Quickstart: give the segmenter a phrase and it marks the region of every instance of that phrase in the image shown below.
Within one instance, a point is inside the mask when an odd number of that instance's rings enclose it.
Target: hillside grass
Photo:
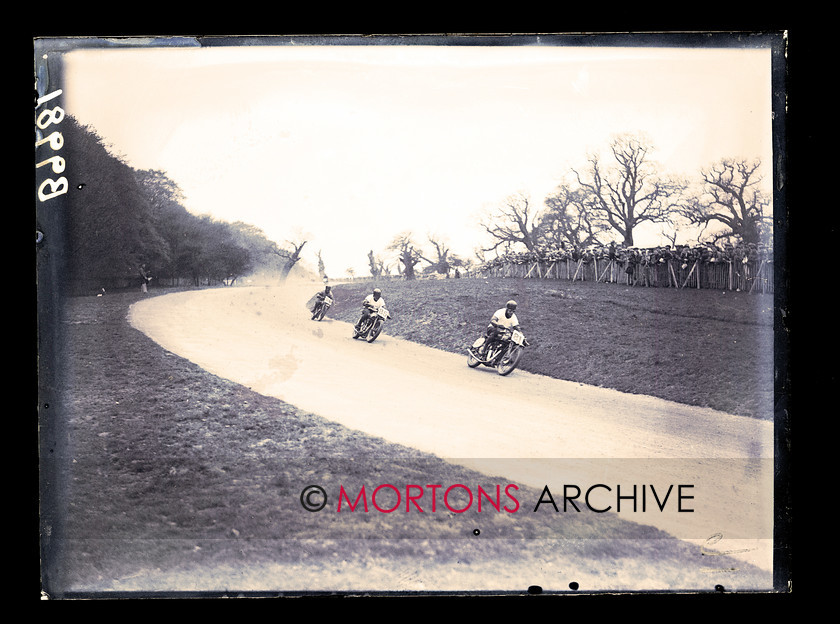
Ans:
[[[734,292],[631,287],[605,283],[493,278],[370,282],[337,285],[334,290],[337,304],[330,309],[327,316],[350,322],[357,321],[363,298],[379,285],[393,319],[386,323],[384,333],[466,356],[465,348],[484,332],[493,313],[511,299],[518,301],[517,315],[530,343],[520,363],[520,369],[561,379],[710,408],[748,417],[772,419],[774,401],[773,296]]]
[[[492,486],[505,480],[450,465],[432,456],[355,431],[218,377],[165,350],[126,322],[127,309],[143,295],[133,292],[67,299],[62,321],[56,397],[41,410],[42,586],[52,597],[173,590],[160,577],[173,578],[177,590],[203,589],[217,592],[283,588],[410,587],[410,579],[394,570],[414,570],[433,563],[457,581],[467,570],[492,570],[482,581],[507,589],[534,570],[557,569],[557,584],[544,589],[565,591],[573,579],[586,591],[586,579],[563,576],[570,561],[589,561],[595,578],[607,567],[621,589],[645,582],[648,566],[671,579],[675,587],[696,587],[699,550],[654,530],[604,514],[508,513],[364,514],[311,513],[303,510],[298,499],[304,486],[317,482],[333,493],[341,485],[430,482]],[[759,405],[754,387],[741,388],[764,376],[759,340],[767,326],[757,298],[694,298],[693,293],[622,292],[588,285],[540,290],[535,284],[455,280],[388,284],[384,293],[395,315],[386,332],[458,352],[484,328],[489,313],[511,296],[516,298],[531,342],[525,367],[589,383],[612,383],[640,393],[652,387],[673,400],[693,400],[726,409]],[[341,287],[332,313],[351,318],[367,286]],[[539,499],[539,492],[522,488],[517,495],[524,509]],[[696,384],[687,370],[705,375],[710,367],[728,367]],[[725,387],[717,382],[741,367],[748,369]],[[365,574],[341,575],[345,565],[363,569]],[[645,360],[650,368],[639,371],[637,362]],[[702,347],[714,335],[715,346]],[[727,364],[738,353],[735,367]]]

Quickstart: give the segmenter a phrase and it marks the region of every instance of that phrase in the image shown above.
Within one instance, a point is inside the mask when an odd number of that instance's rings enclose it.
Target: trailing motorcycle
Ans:
[[[313,311],[312,320],[316,320],[319,321],[323,319],[328,309],[333,305],[334,301],[331,296],[327,295],[323,299],[318,301],[315,305]]]
[[[484,345],[485,337],[479,338],[468,350],[468,358],[467,363],[469,367],[475,368],[481,365],[496,368],[499,375],[505,376],[511,373],[517,366],[521,358],[524,348],[529,344],[520,330],[512,330],[508,329],[503,334],[492,340],[486,345],[484,351],[480,353],[479,348]]]
[[[377,310],[372,311],[370,316],[362,322],[358,331],[354,330],[353,339],[362,338],[371,344],[380,334],[385,320],[391,318],[387,309],[383,306]]]

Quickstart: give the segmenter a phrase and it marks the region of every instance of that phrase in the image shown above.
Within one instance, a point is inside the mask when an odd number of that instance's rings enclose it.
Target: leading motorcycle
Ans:
[[[331,296],[327,295],[323,299],[318,301],[315,305],[313,311],[312,320],[316,320],[319,321],[323,319],[328,309],[333,305],[334,301]]]
[[[488,344],[483,354],[477,350],[484,344],[484,338],[479,338],[468,350],[468,358],[467,363],[470,368],[475,368],[481,365],[496,368],[499,375],[505,376],[511,373],[517,366],[521,358],[524,348],[529,344],[521,330],[515,329],[509,329]]]
[[[382,305],[378,310],[372,311],[369,317],[362,322],[358,331],[354,330],[353,339],[362,338],[371,344],[380,334],[385,320],[391,318],[387,309]]]

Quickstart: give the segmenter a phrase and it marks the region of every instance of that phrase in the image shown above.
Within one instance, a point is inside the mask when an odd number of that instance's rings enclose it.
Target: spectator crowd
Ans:
[[[560,248],[521,252],[509,252],[481,265],[472,274],[478,276],[547,277],[588,280],[646,286],[717,288],[763,292],[772,292],[772,249],[762,244],[727,243],[721,246],[710,243],[691,245],[667,245],[645,248],[611,243],[606,245],[596,245],[581,250]]]

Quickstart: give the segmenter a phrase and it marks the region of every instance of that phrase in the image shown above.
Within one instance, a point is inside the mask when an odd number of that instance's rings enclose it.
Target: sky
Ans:
[[[386,248],[395,236],[409,231],[429,255],[428,234],[447,242],[454,253],[467,257],[489,240],[478,223],[510,196],[522,193],[536,206],[575,168],[584,167],[588,153],[603,151],[616,134],[631,133],[645,135],[655,149],[650,155],[663,172],[693,175],[723,157],[761,158],[768,180],[772,158],[771,55],[769,48],[668,48],[535,45],[517,46],[385,45],[234,45],[204,48],[154,46],[82,48],[64,51],[65,111],[93,129],[135,169],[161,169],[180,185],[190,212],[258,225],[275,242],[308,240],[302,258],[315,267],[315,252],[321,251],[328,275],[341,275],[351,266],[358,275],[368,274],[367,251],[387,257]],[[650,239],[635,241],[642,246],[664,243],[653,231]]]

